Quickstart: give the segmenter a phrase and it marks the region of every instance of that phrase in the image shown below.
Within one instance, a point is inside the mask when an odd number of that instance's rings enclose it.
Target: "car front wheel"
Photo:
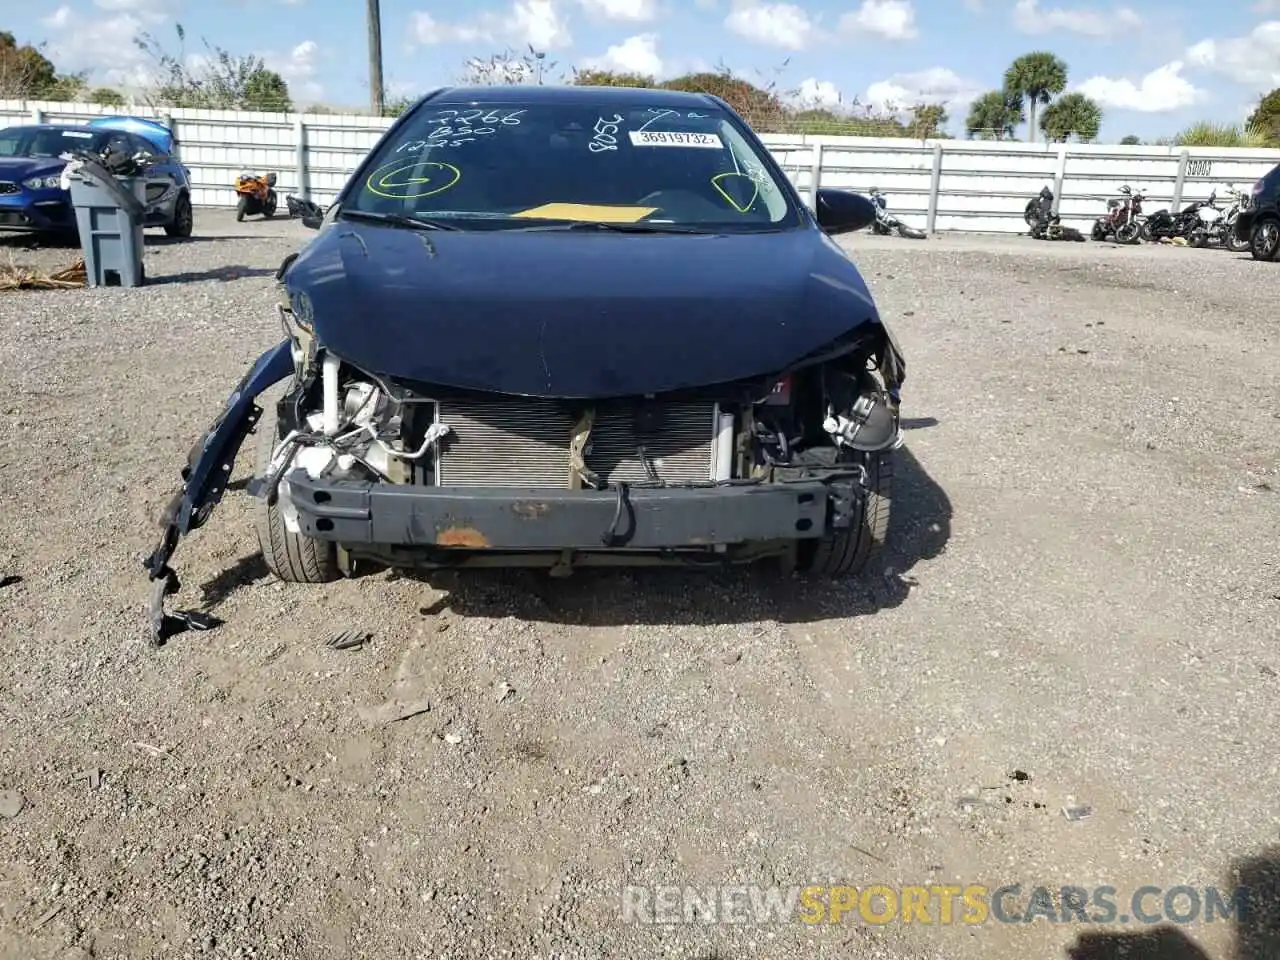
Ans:
[[[267,568],[282,581],[298,583],[324,583],[338,579],[341,575],[335,544],[292,532],[287,527],[279,499],[273,505],[260,498],[255,498],[253,506],[255,525],[260,548]],[[257,427],[256,475],[261,478],[267,471],[275,446],[282,438],[274,410],[281,391],[273,391],[270,399],[265,395],[258,401],[265,411]]]
[[[1269,261],[1274,259],[1280,246],[1280,222],[1273,218],[1259,221],[1253,228],[1250,243],[1251,256],[1256,260]]]
[[[830,530],[820,538],[800,541],[796,568],[800,573],[822,577],[852,577],[863,571],[869,562],[877,556],[886,542],[890,513],[895,452],[891,449],[874,453],[859,453],[860,462],[866,471],[867,488],[856,503],[850,525],[846,528]]]
[[[178,238],[187,238],[192,235],[194,222],[193,209],[189,196],[184,193],[176,200],[173,218],[171,223],[165,225],[165,231],[168,236]]]

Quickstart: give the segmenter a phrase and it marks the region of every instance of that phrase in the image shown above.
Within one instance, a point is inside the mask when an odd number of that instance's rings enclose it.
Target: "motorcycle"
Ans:
[[[248,215],[262,214],[266,219],[273,216],[277,206],[277,198],[275,187],[277,180],[276,174],[272,172],[260,176],[242,172],[237,178],[235,188],[238,198],[236,217],[237,221],[242,221]]]
[[[1061,225],[1061,217],[1053,212],[1055,196],[1050,186],[1044,186],[1036,198],[1029,200],[1024,210],[1024,219],[1030,228],[1029,234],[1033,239],[1052,240],[1067,240],[1083,242],[1083,234],[1073,228]]]
[[[1119,197],[1108,200],[1108,211],[1106,215],[1095,220],[1091,235],[1093,240],[1100,241],[1113,235],[1117,243],[1127,244],[1138,242],[1141,237],[1143,222],[1141,206],[1145,196],[1142,191],[1134,192],[1127,183],[1120,188]]]
[[[876,219],[872,226],[873,233],[880,235],[889,235],[896,231],[900,236],[910,239],[926,239],[926,234],[922,231],[908,226],[887,211],[887,199],[878,189],[873,187],[868,193],[876,208]]]
[[[1199,223],[1198,211],[1204,202],[1195,202],[1186,206],[1181,212],[1174,214],[1166,209],[1157,210],[1144,222],[1140,231],[1141,238],[1148,242],[1186,238]]]
[[[1236,223],[1242,209],[1249,201],[1249,197],[1233,185],[1229,185],[1223,191],[1230,201],[1218,222],[1218,227],[1215,238],[1222,247],[1232,252],[1243,252],[1249,248],[1249,241],[1247,237],[1242,240],[1236,236]]]

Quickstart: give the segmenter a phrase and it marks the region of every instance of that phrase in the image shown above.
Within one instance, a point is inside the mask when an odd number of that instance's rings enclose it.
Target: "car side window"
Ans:
[[[154,144],[139,135],[129,135],[134,153],[140,152],[153,155],[157,164],[162,164],[167,163],[169,158]]]
[[[125,153],[130,155],[135,152],[130,136],[124,133],[113,133],[108,137],[106,145],[108,149]]]

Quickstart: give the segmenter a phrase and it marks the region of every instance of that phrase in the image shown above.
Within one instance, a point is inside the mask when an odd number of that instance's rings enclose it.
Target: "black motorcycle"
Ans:
[[[1141,239],[1149,242],[1163,239],[1186,238],[1201,224],[1198,212],[1204,204],[1202,200],[1187,205],[1180,213],[1173,214],[1165,208],[1152,213],[1143,223],[1140,232]]]
[[[1064,240],[1084,242],[1084,235],[1073,228],[1062,225],[1060,216],[1053,211],[1055,196],[1051,188],[1046,185],[1036,198],[1029,200],[1024,210],[1024,219],[1029,227],[1029,234],[1033,239],[1048,240]]]
[[[910,239],[926,239],[926,232],[908,226],[887,211],[887,199],[878,189],[873,187],[869,192],[870,197],[875,205],[876,209],[876,219],[872,226],[873,233],[880,235],[890,235],[896,231],[900,236]]]

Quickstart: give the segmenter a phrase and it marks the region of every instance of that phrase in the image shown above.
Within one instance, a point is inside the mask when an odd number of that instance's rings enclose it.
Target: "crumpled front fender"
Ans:
[[[151,611],[157,642],[164,640],[166,618],[163,612],[163,596],[177,591],[181,585],[168,563],[180,538],[203,524],[224,493],[240,448],[263,412],[254,400],[265,390],[289,376],[294,370],[290,341],[285,340],[262,354],[246,373],[228,399],[222,411],[203,436],[191,449],[181,473],[182,484],[165,509],[161,519],[162,535],[160,543],[144,563],[151,581],[165,581],[153,599]],[[199,623],[189,614],[180,614],[185,626],[208,628],[207,618]]]

